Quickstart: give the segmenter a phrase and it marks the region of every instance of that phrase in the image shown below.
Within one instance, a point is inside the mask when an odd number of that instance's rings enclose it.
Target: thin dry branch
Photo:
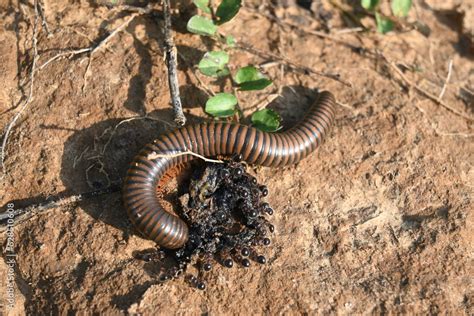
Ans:
[[[94,191],[81,193],[76,195],[66,196],[58,196],[54,197],[51,201],[37,203],[26,206],[22,208],[14,208],[13,215],[15,219],[15,226],[22,222],[30,218],[40,212],[54,208],[69,205],[97,197],[121,191],[121,185],[117,183],[107,188]],[[4,213],[0,213],[0,233],[3,233],[7,228],[7,224],[6,222],[11,215],[11,213],[2,212]]]
[[[38,24],[38,18],[39,14],[38,9],[38,0],[34,0],[34,5],[35,15],[34,20],[32,40],[33,52],[33,60],[30,75],[30,87],[28,96],[25,102],[7,126],[2,143],[0,156],[0,160],[2,168],[3,174],[6,174],[4,163],[6,146],[8,142],[8,138],[12,129],[21,115],[25,110],[31,102],[33,98],[34,86],[34,78],[36,70],[36,64],[39,57],[37,46]]]
[[[107,148],[111,142],[117,130],[122,124],[130,122],[136,120],[150,120],[160,122],[165,124],[171,127],[173,127],[171,123],[165,121],[155,117],[149,116],[134,116],[136,117],[131,117],[123,120],[116,124],[109,138],[105,144],[101,152],[101,156],[105,154]]]
[[[418,92],[453,113],[470,121],[474,120],[473,118],[451,107],[441,100],[441,98],[444,94],[445,88],[449,80],[452,69],[452,60],[450,63],[448,72],[448,76],[439,98],[423,89],[419,86],[411,82],[395,64],[378,51],[374,51],[362,46],[352,44],[328,34],[322,32],[304,29],[297,25],[282,21],[276,17],[264,11],[257,11],[247,7],[244,8],[257,14],[260,14],[280,25],[290,27],[296,31],[302,33],[310,34],[333,41],[361,54],[365,53],[365,54],[376,57],[381,57],[383,61],[384,61],[399,74],[402,80],[409,86],[413,88]]]
[[[301,26],[287,21],[283,21],[277,17],[271,14],[265,10],[257,10],[247,7],[243,7],[249,11],[261,15],[283,27],[290,28],[300,34],[305,35],[313,35],[317,37],[329,40],[336,43],[340,44],[349,48],[356,51],[363,51],[366,49],[360,46],[350,43],[339,38],[335,36],[324,32],[307,29]],[[363,31],[363,28],[356,27],[358,28],[346,29],[336,33],[340,35],[348,33],[355,33]]]
[[[147,157],[148,160],[152,160],[158,158],[173,158],[185,155],[191,155],[201,159],[207,162],[216,163],[223,163],[223,161],[221,160],[210,159],[198,154],[193,152],[189,150],[186,151],[169,154],[159,154],[154,152],[150,153]]]
[[[270,52],[266,52],[258,49],[247,43],[241,42],[236,44],[236,48],[243,50],[260,57],[274,60],[283,63],[295,71],[300,72],[306,74],[313,74],[319,76],[326,77],[341,83],[348,87],[352,87],[351,83],[341,79],[339,74],[322,72],[309,67],[298,64],[287,58]]]
[[[106,45],[110,40],[110,39],[116,35],[128,26],[136,17],[146,13],[147,11],[139,11],[141,12],[136,12],[131,15],[127,20],[115,29],[106,37],[101,41],[95,45],[88,47],[75,50],[68,50],[61,52],[54,56],[49,59],[39,67],[39,71],[40,70],[44,69],[47,65],[56,60],[62,58],[67,57],[71,57],[82,54],[86,53],[90,53],[90,59],[94,53],[98,51]]]
[[[42,3],[40,2],[42,1],[38,1],[38,11],[42,20],[42,25],[48,35],[48,37],[52,36],[52,34],[50,31],[49,26],[45,17]]]
[[[215,94],[213,90],[207,86],[205,82],[200,78],[199,74],[198,67],[191,63],[184,55],[179,52],[178,53],[178,57],[180,57],[183,63],[185,63],[188,67],[192,69],[191,73],[193,76],[197,81],[199,85],[209,97],[214,96]]]
[[[179,126],[185,125],[186,119],[183,112],[179,89],[179,84],[177,72],[177,49],[174,43],[172,32],[170,5],[169,0],[163,0],[163,10],[165,22],[165,27],[164,31],[165,39],[166,63],[168,71],[168,78],[171,100],[174,112],[175,119],[175,123]]]
[[[93,47],[87,47],[89,48],[84,48],[76,50],[68,50],[64,52],[62,52],[54,56],[41,65],[38,69],[40,70],[44,69],[47,65],[56,60],[68,56],[66,57],[70,57],[92,51]]]
[[[430,93],[409,80],[400,69],[396,66],[394,62],[389,60],[387,57],[382,54],[379,54],[387,63],[400,77],[410,88],[414,88],[417,92],[421,94],[435,102],[451,112],[466,119],[470,121],[474,121],[474,118],[470,117],[467,115],[450,106],[441,100],[436,96]]]
[[[253,112],[258,111],[264,108],[267,106],[277,98],[281,96],[281,92],[276,91],[278,92],[276,93],[271,93],[258,100],[250,106],[243,111],[245,117],[249,115]]]
[[[447,88],[449,81],[451,77],[453,65],[453,59],[450,59],[448,67],[448,73],[446,78],[442,89],[438,98],[440,102],[443,97]]]

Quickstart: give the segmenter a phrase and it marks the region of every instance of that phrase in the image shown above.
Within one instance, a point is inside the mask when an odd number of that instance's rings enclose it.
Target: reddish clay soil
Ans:
[[[409,21],[421,21],[431,29],[428,37],[415,30],[400,30],[383,35],[373,32],[338,32],[348,27],[339,9],[325,1],[313,6],[315,13],[288,2],[273,9],[250,2],[223,31],[263,52],[275,54],[322,72],[337,73],[353,87],[325,77],[300,73],[275,60],[240,50],[232,51],[232,66],[268,64],[265,70],[275,85],[261,92],[238,93],[246,118],[257,107],[268,106],[281,112],[285,128],[297,123],[316,96],[315,89],[331,90],[339,101],[335,125],[322,148],[297,165],[278,169],[255,168],[254,174],[269,187],[276,231],[266,265],[228,269],[218,266],[206,278],[209,288],[204,292],[192,288],[183,280],[157,284],[159,266],[134,259],[135,252],[155,247],[153,242],[142,239],[129,224],[119,192],[64,205],[15,219],[13,242],[16,261],[14,270],[15,304],[11,314],[103,313],[108,314],[294,314],[424,313],[474,314],[473,216],[474,154],[472,121],[452,112],[409,85],[395,69],[419,88],[437,97],[445,83],[450,59],[454,65],[442,102],[465,116],[474,117],[473,6],[462,0],[419,0],[410,12]],[[0,205],[3,211],[11,200],[17,209],[61,194],[72,195],[120,182],[132,157],[148,142],[173,126],[166,69],[163,59],[163,21],[159,4],[154,15],[140,15],[92,56],[88,70],[88,54],[55,60],[41,69],[41,65],[62,50],[90,47],[126,21],[133,14],[88,1],[42,0],[50,35],[39,25],[37,71],[34,80],[33,98],[10,133],[0,187]],[[33,59],[32,42],[34,11],[32,1],[0,1],[0,126],[6,127],[29,94],[29,75]],[[203,79],[200,84],[192,67],[213,44],[184,30],[192,11],[184,1],[174,16],[175,39],[180,55],[179,77],[186,115],[190,123],[211,119],[202,110],[207,97],[205,88],[230,91],[229,83]],[[1,303],[6,304],[7,256],[0,263]],[[321,38],[304,30],[330,31],[331,38]],[[0,242],[6,253],[7,235],[3,229]],[[155,119],[128,120],[145,114]],[[374,26],[370,18],[362,19],[367,26]],[[366,49],[352,50],[347,43]]]

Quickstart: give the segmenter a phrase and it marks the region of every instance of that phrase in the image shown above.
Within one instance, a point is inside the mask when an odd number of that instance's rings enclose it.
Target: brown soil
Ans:
[[[471,121],[456,115],[406,85],[382,59],[359,52],[337,42],[278,25],[264,16],[269,10],[263,7],[257,13],[246,8],[223,30],[263,51],[286,56],[290,60],[324,72],[339,73],[343,79],[352,83],[352,89],[326,77],[305,75],[276,66],[266,68],[275,85],[261,93],[239,93],[245,114],[267,94],[280,94],[269,105],[282,113],[285,127],[294,124],[314,98],[314,88],[332,90],[340,103],[334,129],[319,151],[297,165],[277,170],[256,169],[258,179],[270,188],[269,202],[275,207],[276,236],[268,253],[269,264],[248,269],[218,267],[209,275],[207,291],[193,290],[182,280],[156,285],[158,267],[133,258],[133,252],[154,247],[153,242],[141,239],[128,223],[119,192],[40,212],[23,222],[18,221],[14,229],[16,293],[13,314],[93,312],[97,313],[228,314],[302,314],[331,313],[350,314],[366,312],[474,314],[473,260],[473,126]],[[0,183],[0,205],[5,207],[10,200],[16,208],[60,194],[77,194],[121,180],[134,153],[171,126],[157,120],[134,120],[113,128],[125,118],[146,114],[172,124],[166,71],[161,44],[163,21],[159,16],[140,16],[93,56],[86,77],[87,55],[57,60],[35,74],[33,100],[15,125],[6,148],[4,177]],[[338,9],[323,2],[324,14],[314,13],[296,6],[280,7],[274,13],[283,21],[299,25],[302,29],[331,30],[337,39],[380,51],[402,69],[407,78],[435,96],[439,95],[448,71],[449,59],[453,60],[453,72],[442,101],[472,118],[474,85],[472,35],[473,8],[462,1],[416,1],[409,19],[422,21],[432,30],[427,38],[416,30],[387,33],[335,33],[345,26]],[[33,6],[29,3],[0,0],[0,126],[6,126],[18,110],[22,92],[28,94],[28,76],[32,60]],[[44,12],[52,33],[49,37],[42,27],[38,38],[39,66],[62,49],[89,47],[121,24],[131,15],[86,1],[44,0]],[[193,123],[209,119],[202,110],[206,95],[189,66],[198,61],[210,43],[184,31],[189,11],[175,17],[177,49],[183,57],[179,77],[188,120]],[[233,52],[232,65],[259,64],[269,60],[241,51]],[[6,262],[0,262],[2,292],[0,302],[5,304]],[[216,91],[229,84],[205,82]],[[6,246],[6,234],[2,234],[3,251]]]

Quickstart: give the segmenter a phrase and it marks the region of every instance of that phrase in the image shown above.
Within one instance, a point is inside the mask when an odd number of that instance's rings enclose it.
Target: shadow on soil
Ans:
[[[76,203],[80,208],[93,218],[119,229],[123,233],[122,238],[126,243],[132,234],[137,234],[128,218],[121,199],[121,182],[126,173],[129,163],[144,145],[152,141],[164,132],[174,128],[165,122],[173,122],[173,113],[171,109],[154,111],[148,115],[155,119],[136,119],[132,120],[112,119],[96,123],[87,128],[76,131],[65,141],[60,176],[66,189],[62,192],[55,196],[38,196],[12,202],[17,210],[36,204],[44,205],[74,195],[82,194],[83,200]],[[306,88],[293,86],[284,88],[281,96],[266,106],[277,111],[281,114],[283,123],[286,129],[296,124],[304,115],[316,98],[317,92]],[[158,253],[156,249],[148,249],[133,254],[135,258],[146,260],[144,267],[145,272],[153,277],[155,281],[138,285],[125,295],[113,297],[114,305],[122,309],[127,309],[134,299],[141,296],[148,287],[159,282],[159,278],[163,270],[175,264],[169,255],[156,260]],[[187,114],[188,124],[199,123],[205,119]],[[174,199],[177,194],[175,190],[168,198],[165,194],[165,200]],[[43,125],[42,128],[55,129],[62,129],[58,126],[49,126]],[[0,215],[7,210],[8,203],[0,209]],[[248,123],[248,118],[242,123]],[[46,209],[39,212],[47,212]],[[0,225],[6,224],[0,221]]]
[[[67,189],[56,196],[38,196],[20,200],[12,201],[17,209],[28,207],[34,204],[44,204],[74,195],[82,194],[84,199],[77,204],[92,217],[125,232],[123,238],[127,240],[130,235],[135,233],[128,220],[126,212],[122,205],[120,192],[122,180],[126,173],[130,162],[143,146],[152,141],[164,132],[174,128],[169,122],[173,122],[173,114],[171,109],[153,111],[148,115],[151,119],[112,119],[96,123],[87,128],[75,131],[67,140],[64,145],[60,177]],[[267,107],[280,113],[284,130],[294,126],[304,115],[314,101],[317,95],[317,91],[302,87],[290,86],[283,89],[282,96],[270,103]],[[188,124],[203,122],[205,119],[187,114]],[[61,127],[43,125],[42,128],[55,129],[61,129]],[[248,124],[250,118],[246,118],[241,123]],[[5,211],[8,205],[4,205],[1,210]]]

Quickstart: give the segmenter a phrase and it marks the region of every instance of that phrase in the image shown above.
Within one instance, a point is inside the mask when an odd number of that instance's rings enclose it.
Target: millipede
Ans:
[[[160,197],[157,193],[157,186],[170,169],[196,158],[189,154],[179,155],[184,152],[191,152],[207,157],[240,155],[244,161],[250,164],[272,167],[279,167],[297,163],[318,148],[331,127],[335,114],[335,97],[329,92],[323,90],[318,96],[313,105],[300,123],[286,131],[273,133],[264,132],[252,127],[232,122],[215,122],[190,125],[165,133],[151,143],[147,144],[133,160],[128,170],[123,189],[123,200],[130,219],[140,233],[147,238],[155,241],[159,246],[170,249],[178,249],[185,245],[189,237],[189,227],[181,218],[166,211],[161,204]],[[161,157],[150,159],[151,154],[157,154]]]

